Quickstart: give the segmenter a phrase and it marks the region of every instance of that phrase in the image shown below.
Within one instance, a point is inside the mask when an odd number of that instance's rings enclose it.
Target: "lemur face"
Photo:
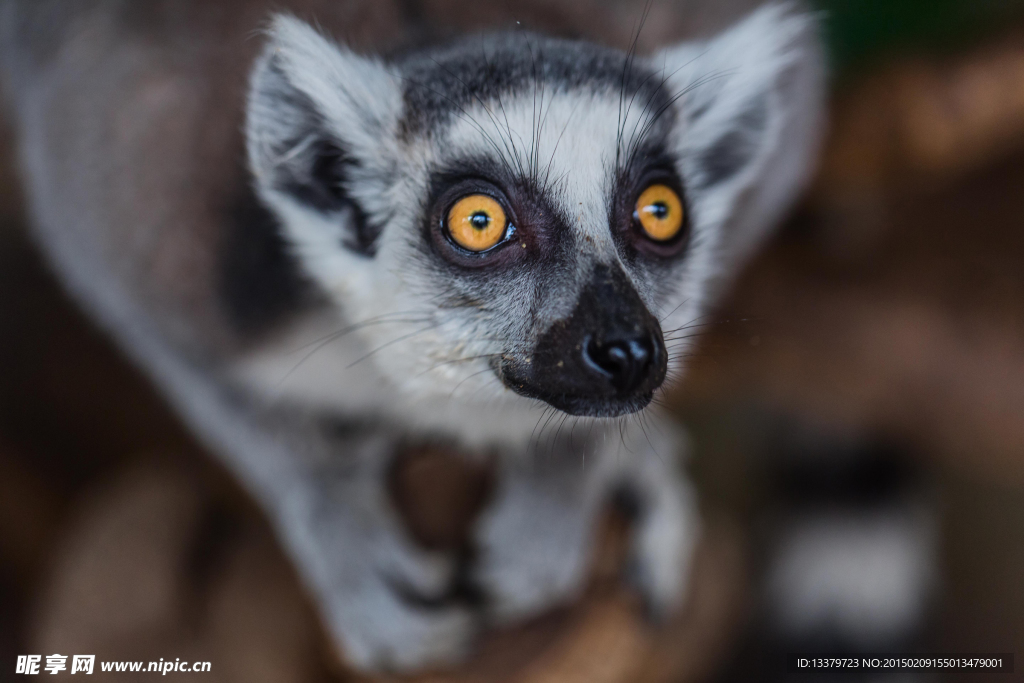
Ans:
[[[408,68],[404,93],[407,114],[399,124],[411,147],[422,149],[427,160],[407,191],[419,199],[404,260],[422,267],[421,283],[430,283],[430,296],[445,311],[460,342],[468,330],[482,342],[468,353],[483,356],[470,371],[488,367],[504,387],[574,415],[617,415],[643,409],[666,377],[668,350],[659,318],[682,303],[690,233],[683,186],[669,136],[675,122],[666,88],[651,83],[647,70],[625,72],[625,55],[589,46],[513,35],[480,38],[489,55],[481,60],[477,42],[432,57],[430,68]],[[530,51],[540,60],[535,78]]]
[[[445,49],[417,53],[389,64],[353,55],[292,18],[277,18],[269,46],[254,72],[247,127],[250,160],[262,198],[274,210],[304,267],[354,324],[381,376],[407,394],[479,402],[491,399],[541,401],[572,415],[616,416],[641,410],[679,365],[715,280],[736,264],[803,178],[814,137],[801,129],[799,99],[817,91],[815,60],[802,58],[808,19],[776,7],[762,10],[711,43],[681,45],[648,60],[594,45],[516,33],[479,36]]]

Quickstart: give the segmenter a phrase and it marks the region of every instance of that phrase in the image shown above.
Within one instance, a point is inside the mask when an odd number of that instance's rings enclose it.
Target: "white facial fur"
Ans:
[[[809,18],[780,5],[764,8],[708,44],[684,43],[646,62],[667,84],[675,123],[666,140],[686,190],[692,235],[670,281],[647,286],[623,263],[610,232],[608,209],[614,191],[617,153],[625,156],[652,121],[665,113],[620,100],[619,87],[576,91],[540,81],[526,92],[467,104],[444,124],[414,135],[403,134],[402,80],[398,70],[335,45],[298,20],[280,16],[273,25],[271,43],[254,75],[247,130],[250,158],[260,195],[279,217],[288,240],[307,273],[338,306],[338,316],[304,321],[276,343],[256,352],[237,368],[240,379],[275,397],[391,418],[453,433],[471,441],[528,438],[545,405],[507,390],[490,366],[492,356],[507,351],[538,313],[522,298],[500,312],[438,306],[447,283],[424,255],[420,242],[432,172],[466,157],[501,157],[494,162],[530,166],[548,198],[570,221],[582,250],[566,289],[580,286],[593,263],[619,264],[632,279],[641,298],[667,332],[691,323],[703,313],[717,281],[728,277],[766,232],[805,181],[818,138],[821,83]],[[289,85],[306,97],[357,163],[346,176],[344,190],[381,229],[372,258],[343,246],[344,230],[353,217],[351,208],[325,212],[302,202],[273,184],[274,169],[281,163],[280,141],[294,135],[294,123],[266,91],[267,65],[273,60]],[[742,163],[718,183],[707,183],[707,157],[727,137],[742,149]],[[570,314],[576,290],[544,302],[540,314],[547,323]],[[530,287],[530,278],[497,274],[494,288]],[[679,375],[682,347],[671,348],[670,377]],[[301,154],[309,139],[297,139],[283,157]],[[317,341],[332,333],[339,337],[317,346]]]

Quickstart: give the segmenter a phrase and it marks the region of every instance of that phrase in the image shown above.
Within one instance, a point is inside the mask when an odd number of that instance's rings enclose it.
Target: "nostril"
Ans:
[[[589,338],[584,347],[584,354],[589,363],[606,376],[617,390],[624,392],[634,389],[643,381],[652,363],[654,352],[654,343],[646,336],[636,338],[599,341],[593,338]]]

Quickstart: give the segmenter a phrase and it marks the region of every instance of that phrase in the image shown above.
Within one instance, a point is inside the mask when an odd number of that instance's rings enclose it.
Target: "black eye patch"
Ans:
[[[609,224],[620,254],[626,262],[635,267],[668,267],[685,251],[689,242],[689,210],[686,192],[674,156],[668,153],[668,141],[664,134],[648,140],[625,160],[618,175],[609,212]],[[681,202],[684,223],[677,236],[660,243],[653,241],[643,234],[636,212],[636,203],[643,192],[654,185],[664,185],[677,195]],[[654,219],[663,220],[669,216],[671,209],[666,202],[655,202],[650,205]]]
[[[533,177],[521,175],[504,161],[483,156],[469,156],[451,161],[431,173],[425,205],[424,245],[428,252],[449,266],[456,266],[456,273],[467,275],[476,269],[483,278],[495,268],[505,267],[514,263],[524,265],[533,260],[549,261],[559,259],[563,248],[572,243],[569,223]],[[450,248],[450,240],[444,240],[444,222],[448,211],[459,199],[474,194],[483,194],[501,203],[514,237],[492,249],[473,254]],[[483,211],[470,216],[470,225],[476,230],[484,231],[491,228],[492,217]]]

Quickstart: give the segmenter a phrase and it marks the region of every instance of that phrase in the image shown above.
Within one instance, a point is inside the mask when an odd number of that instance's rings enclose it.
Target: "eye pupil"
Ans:
[[[663,220],[669,215],[669,207],[664,203],[659,201],[650,206],[650,212],[657,220]]]
[[[470,218],[470,223],[475,230],[483,230],[487,228],[491,221],[490,215],[482,211],[477,211]]]

